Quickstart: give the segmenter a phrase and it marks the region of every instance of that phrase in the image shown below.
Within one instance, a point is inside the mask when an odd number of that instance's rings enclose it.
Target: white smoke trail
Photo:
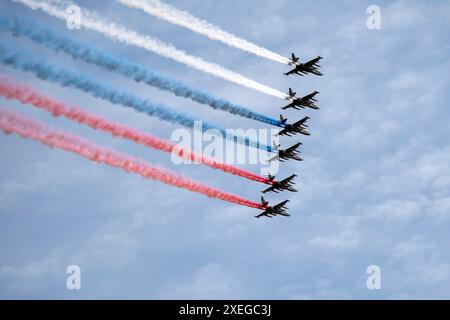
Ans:
[[[221,28],[206,21],[198,18],[185,11],[180,10],[170,5],[157,0],[116,0],[119,2],[129,7],[140,9],[151,15],[177,25],[190,29],[190,30],[203,35],[213,40],[217,40],[231,46],[280,63],[287,64],[291,63],[289,59],[280,55],[234,35],[221,29]]]
[[[101,18],[95,14],[85,9],[81,9],[81,26],[89,30],[97,31],[114,40],[139,47],[184,64],[199,70],[258,91],[283,99],[287,98],[286,94],[250,79],[216,64],[208,62],[198,57],[190,55],[183,51],[150,36],[140,34],[121,25],[116,24]],[[21,3],[34,10],[39,9],[52,16],[67,21],[72,18],[66,10],[69,6],[74,5],[71,1],[57,0],[45,0],[41,1],[31,0],[12,0]]]

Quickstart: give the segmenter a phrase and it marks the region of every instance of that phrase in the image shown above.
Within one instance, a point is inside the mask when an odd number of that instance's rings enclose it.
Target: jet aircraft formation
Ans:
[[[117,76],[188,99],[204,106],[281,128],[276,136],[310,135],[307,114],[297,121],[289,123],[286,117],[280,115],[279,120],[219,97],[156,71],[149,66],[140,64],[122,56],[118,56],[95,44],[76,41],[61,34],[57,28],[34,22],[31,17],[5,17],[0,18],[0,32],[10,34],[0,40],[0,65],[33,75],[39,79],[72,90],[78,90],[112,105],[125,108],[172,124],[194,129],[194,124],[199,118],[148,98],[142,99],[128,89],[119,89],[101,79],[60,66],[56,67],[51,59],[47,62],[28,53],[29,49],[16,44],[13,38],[24,37],[39,45],[55,52],[68,55],[74,60],[93,65]],[[162,168],[120,152],[108,151],[87,140],[49,127],[42,123],[16,113],[0,110],[0,130],[7,134],[14,133],[22,137],[59,149],[74,153],[91,161],[99,162],[146,178],[225,201],[263,211],[255,217],[289,216],[286,205],[289,199],[272,206],[261,196],[261,203],[252,201],[201,182],[186,178],[166,168]],[[176,150],[178,156],[223,172],[269,185],[262,193],[289,191],[296,192],[294,185],[295,174],[278,181],[271,175],[267,178],[230,164],[219,161],[189,148],[178,148],[173,142],[152,134],[146,133],[89,112],[81,108],[54,99],[49,95],[23,83],[13,81],[0,74],[0,98],[16,101],[46,111],[55,117],[63,117],[70,121],[90,127],[95,130],[163,152],[170,153]],[[289,102],[281,110],[319,109],[316,98],[318,91],[300,97],[290,87],[287,94],[212,62],[186,52],[153,36],[141,33],[112,21],[99,14],[77,5],[83,16],[78,27],[100,34],[116,41],[118,45],[132,46],[208,74]],[[292,67],[285,75],[302,75],[310,74],[322,76],[319,63],[321,56],[303,63],[294,53],[288,58],[240,38],[172,6],[163,6],[165,10],[159,10],[163,0],[120,0],[122,4],[184,27],[190,30],[242,50]],[[302,143],[298,142],[284,150],[274,143],[272,147],[239,134],[232,137],[234,142],[247,146],[274,153],[267,161],[303,160],[299,149]],[[15,0],[13,1],[34,11],[39,10],[66,23],[70,16],[65,7],[73,2],[64,0]],[[208,122],[204,130],[215,129],[219,134],[226,131],[221,125]]]
[[[295,68],[283,74],[287,76],[295,74],[302,76],[309,73],[314,75],[323,76],[319,69],[321,66],[317,63],[323,58],[320,56],[302,64],[293,52],[289,64]],[[302,97],[297,97],[295,92],[290,87],[286,98],[290,103],[280,109],[286,110],[291,108],[297,110],[308,108],[316,110],[320,108],[316,104],[315,96],[320,93],[316,91]],[[293,123],[287,123],[287,119],[280,115],[280,123],[284,126],[275,136],[292,136],[298,134],[309,136],[310,134],[307,130],[308,127],[307,122],[310,118],[308,115]],[[286,149],[280,149],[280,145],[273,142],[273,149],[278,151],[276,155],[269,159],[268,162],[277,160],[281,162],[289,160],[304,161],[300,156],[299,148],[303,143],[298,142]],[[275,180],[275,176],[269,174],[267,183],[271,186],[261,192],[264,193],[273,192],[278,193],[284,191],[298,192],[294,187],[293,179],[298,176],[294,174],[280,181]],[[271,218],[278,215],[285,216],[289,216],[286,205],[290,200],[285,200],[273,206],[269,206],[268,202],[261,196],[261,205],[267,209],[255,216],[256,218],[265,217]]]

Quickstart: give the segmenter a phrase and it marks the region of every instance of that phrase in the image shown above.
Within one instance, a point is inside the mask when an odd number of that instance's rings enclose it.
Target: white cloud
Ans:
[[[228,271],[225,267],[218,263],[210,263],[198,269],[193,276],[189,277],[185,284],[179,284],[163,293],[160,295],[164,298],[173,299],[237,299],[243,296],[244,294],[237,277],[232,273]]]
[[[50,284],[54,283],[55,279],[59,278],[64,279],[65,273],[65,268],[62,257],[60,254],[53,253],[41,260],[30,261],[20,266],[16,266],[5,264],[0,266],[0,286],[2,289],[1,293],[4,298],[6,291],[13,295],[33,296],[37,298],[43,298],[39,295],[48,288]]]
[[[337,230],[337,234],[322,236],[317,236],[309,240],[310,244],[329,249],[340,249],[345,250],[356,249],[360,244],[360,237],[358,229],[358,223],[359,219],[355,217],[334,217],[328,216],[325,218],[324,216],[324,222],[332,223],[336,226],[338,226]]]
[[[419,216],[421,209],[421,204],[419,201],[401,200],[387,200],[387,201],[368,208],[365,212],[368,217],[375,218],[380,220],[384,223],[392,223],[403,222],[408,221]]]

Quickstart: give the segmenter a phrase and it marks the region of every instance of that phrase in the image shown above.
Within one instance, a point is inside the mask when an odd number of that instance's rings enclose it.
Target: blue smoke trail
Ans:
[[[173,123],[180,124],[189,128],[194,128],[194,122],[198,120],[168,107],[162,104],[155,104],[147,99],[143,100],[133,95],[121,92],[116,89],[108,87],[93,79],[63,69],[57,70],[44,63],[14,51],[6,44],[0,41],[0,63],[28,72],[34,73],[38,78],[56,83],[64,87],[70,87],[78,89],[91,94],[96,97],[110,102],[116,104],[135,109],[135,110],[161,119]],[[227,134],[225,129],[207,122],[202,122],[202,130],[214,129],[219,130],[222,136],[239,143],[270,152],[273,151],[271,147],[249,139],[250,138],[235,135]]]
[[[148,85],[156,87],[162,90],[169,91],[176,95],[191,99],[199,103],[237,115],[280,127],[285,127],[280,121],[252,111],[244,107],[232,103],[220,98],[215,97],[203,91],[191,87],[181,82],[162,75],[148,68],[125,59],[91,47],[85,44],[75,42],[66,38],[60,36],[47,29],[32,23],[23,21],[17,18],[12,19],[0,17],[0,29],[12,32],[13,36],[25,36],[38,43],[46,46],[56,51],[61,51],[72,56],[72,58],[81,60],[88,63],[93,64],[131,79],[137,82],[142,82]]]

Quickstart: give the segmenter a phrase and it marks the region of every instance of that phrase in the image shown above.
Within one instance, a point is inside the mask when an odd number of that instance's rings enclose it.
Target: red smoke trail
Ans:
[[[135,142],[139,144],[169,153],[173,152],[180,157],[198,163],[204,164],[216,169],[252,180],[268,184],[274,183],[266,178],[242,169],[221,162],[186,149],[182,149],[174,143],[159,138],[107,120],[103,118],[89,113],[78,107],[73,106],[69,106],[63,102],[57,101],[27,86],[17,83],[12,83],[5,77],[0,77],[0,95],[10,99],[14,99],[26,104],[30,104],[51,113],[54,117],[63,116],[79,123],[87,125],[94,129],[101,130],[109,133],[116,137],[121,137]]]
[[[247,200],[238,196],[207,186],[176,174],[168,170],[158,168],[138,159],[114,151],[99,147],[79,137],[55,130],[31,119],[12,113],[0,110],[0,127],[6,134],[15,133],[24,138],[28,138],[40,142],[49,146],[72,152],[96,162],[107,164],[111,166],[119,168],[127,172],[132,172],[140,175],[147,179],[159,180],[164,183],[176,186],[191,191],[203,194],[209,197],[215,198],[245,206],[265,209],[261,204]]]

